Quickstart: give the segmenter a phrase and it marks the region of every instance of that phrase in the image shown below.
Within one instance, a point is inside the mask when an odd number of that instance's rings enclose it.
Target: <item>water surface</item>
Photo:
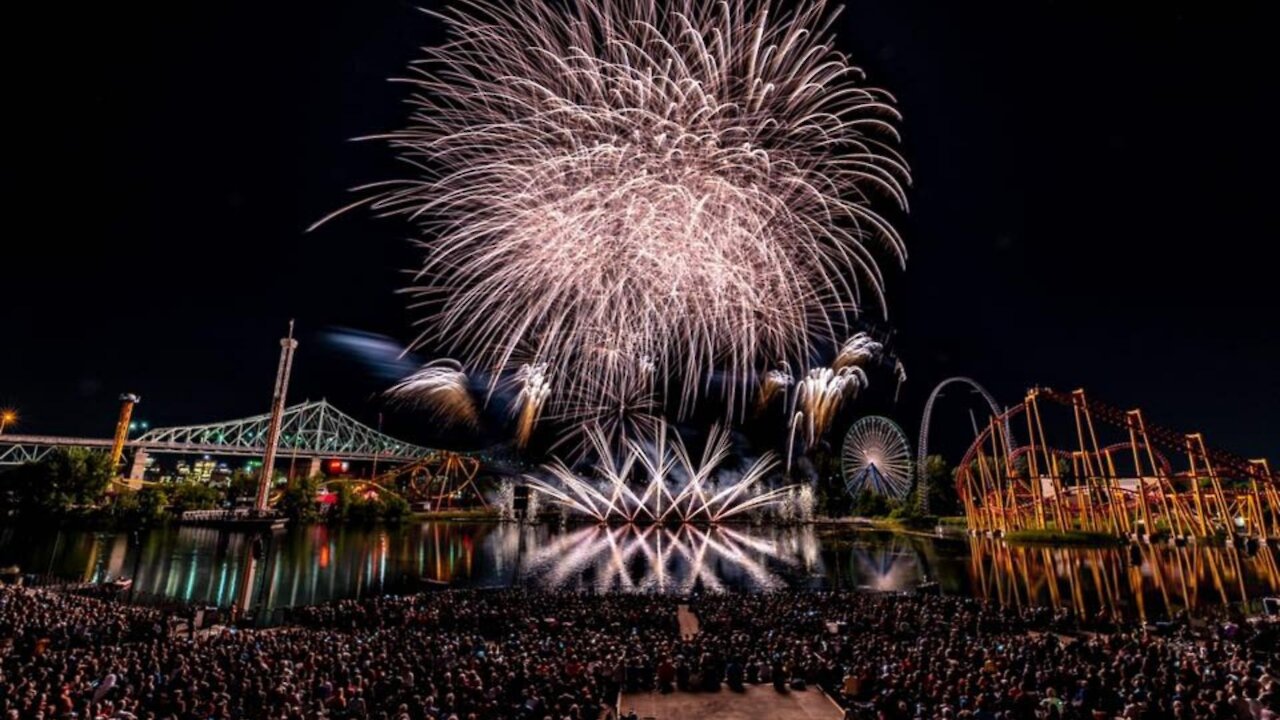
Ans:
[[[1016,606],[1053,605],[1093,614],[1103,607],[1120,615],[1149,619],[1166,617],[1183,609],[1206,609],[1280,593],[1275,551],[1264,547],[1252,552],[1217,547],[1051,548],[1010,546],[995,540],[962,537],[944,538],[876,532],[834,536],[815,529],[738,526],[706,527],[534,527],[495,523],[427,522],[392,526],[356,527],[304,526],[270,536],[205,528],[172,526],[137,532],[99,533],[49,528],[0,528],[0,566],[17,564],[24,572],[74,582],[100,582],[120,577],[134,578],[134,596],[265,611],[337,599],[445,587],[532,587],[570,590],[680,593],[742,589],[857,587],[889,591],[908,590],[935,581],[941,592],[974,596]]]

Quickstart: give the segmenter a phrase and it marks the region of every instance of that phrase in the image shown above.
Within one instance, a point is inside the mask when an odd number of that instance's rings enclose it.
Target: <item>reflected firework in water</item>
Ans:
[[[594,525],[566,533],[529,552],[520,581],[547,589],[588,589],[600,591],[687,593],[697,589],[722,592],[728,587],[745,587],[759,590],[780,589],[793,584],[788,577],[822,575],[817,543],[811,528],[780,535],[767,536],[728,527],[666,526],[606,526]]]
[[[921,551],[905,537],[895,535],[886,541],[856,543],[850,553],[850,577],[858,587],[874,591],[891,592],[910,590],[927,579],[921,556]]]
[[[847,534],[771,526],[593,526],[568,529],[514,524],[426,522],[367,528],[293,527],[255,552],[253,534],[202,528],[166,526],[134,533],[96,533],[61,529],[0,528],[0,566],[14,564],[32,574],[93,583],[125,576],[132,578],[134,601],[159,600],[242,608],[271,623],[270,610],[375,594],[413,592],[428,587],[520,587],[684,593],[692,589],[849,588],[908,592],[924,580],[936,580],[943,593],[967,595],[1017,607],[1052,606],[1092,615],[1104,609],[1115,617],[1157,620],[1187,610],[1194,615],[1280,593],[1280,571],[1275,550],[1265,545],[1248,551],[1216,546],[1109,548],[1017,547],[992,539],[949,539],[874,532]]]

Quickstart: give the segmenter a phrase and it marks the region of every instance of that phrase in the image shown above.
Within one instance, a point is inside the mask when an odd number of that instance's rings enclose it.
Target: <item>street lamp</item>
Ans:
[[[16,423],[18,420],[18,416],[17,412],[11,409],[0,410],[0,434],[2,434],[8,425]]]

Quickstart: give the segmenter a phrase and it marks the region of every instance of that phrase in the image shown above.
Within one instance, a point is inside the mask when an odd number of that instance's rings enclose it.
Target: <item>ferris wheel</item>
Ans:
[[[880,416],[867,416],[856,421],[846,434],[842,449],[842,469],[847,491],[856,498],[865,491],[900,499],[906,496],[911,487],[913,466],[908,442],[901,428],[890,419]]]

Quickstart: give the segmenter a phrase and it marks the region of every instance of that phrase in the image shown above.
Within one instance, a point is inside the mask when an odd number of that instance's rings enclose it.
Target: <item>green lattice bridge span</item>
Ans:
[[[402,441],[366,426],[323,400],[304,402],[287,408],[283,414],[278,449],[281,457],[315,460],[325,459],[374,460],[396,463],[412,462],[431,454],[435,450]],[[133,452],[135,468],[146,455],[155,453],[204,454],[224,456],[262,456],[266,449],[265,445],[270,415],[264,414],[224,422],[152,429],[127,442],[126,448]],[[15,465],[38,460],[56,447],[88,447],[110,450],[112,439],[33,435],[0,435],[0,466]]]

